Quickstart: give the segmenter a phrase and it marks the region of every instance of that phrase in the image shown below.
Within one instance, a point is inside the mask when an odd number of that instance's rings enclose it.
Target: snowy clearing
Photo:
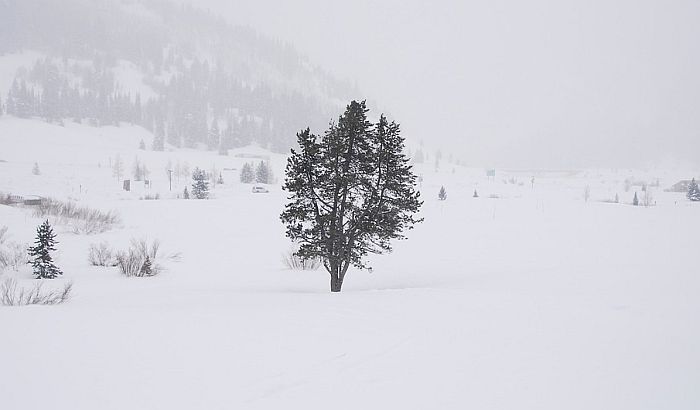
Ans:
[[[0,191],[77,200],[79,204],[120,213],[121,225],[100,235],[77,235],[59,224],[57,263],[66,274],[50,286],[74,282],[72,300],[57,306],[0,307],[0,393],[3,409],[146,409],[401,408],[420,409],[695,409],[700,407],[700,330],[698,324],[700,277],[695,265],[700,206],[662,189],[691,174],[675,171],[594,170],[537,174],[533,188],[530,172],[503,171],[491,182],[482,171],[443,163],[440,173],[431,165],[418,165],[426,219],[391,254],[373,258],[373,271],[350,271],[343,293],[330,295],[325,271],[287,271],[281,255],[291,248],[278,217],[286,198],[278,183],[268,186],[270,193],[252,194],[250,185],[238,183],[238,169],[253,156],[270,155],[278,182],[283,178],[284,157],[254,149],[239,149],[226,156],[194,151],[155,152],[137,150],[139,140],[153,138],[147,131],[133,127],[96,129],[69,123],[65,128],[36,121],[2,117],[0,125]],[[105,241],[116,249],[125,249],[132,238],[160,239],[163,253],[181,253],[181,261],[163,260],[165,271],[153,278],[124,278],[116,268],[88,266],[88,246]],[[178,161],[221,172],[225,183],[215,187],[211,201],[175,199],[190,179],[175,180],[170,194],[165,169]],[[156,200],[138,200],[145,192],[123,192],[108,164],[119,153],[129,176],[135,156],[150,168]],[[29,244],[40,221],[29,209],[0,205],[0,226],[5,225],[12,240]],[[655,207],[630,206],[636,186],[625,192],[624,180],[632,177],[661,183],[653,192]],[[31,286],[30,268],[0,274]],[[441,185],[446,187],[448,200],[436,200]],[[584,187],[590,186],[591,200],[584,201]],[[622,203],[602,203],[618,194]],[[37,161],[42,175],[30,173]]]

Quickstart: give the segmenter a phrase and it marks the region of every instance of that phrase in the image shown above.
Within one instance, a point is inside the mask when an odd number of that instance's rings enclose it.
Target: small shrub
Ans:
[[[88,258],[89,263],[93,266],[97,266],[110,267],[117,266],[117,261],[113,249],[109,247],[108,243],[102,242],[98,244],[91,244],[89,249]]]
[[[27,255],[26,251],[27,247],[18,243],[10,242],[0,246],[0,273],[7,269],[11,269],[15,271],[19,270],[20,267],[25,264]]]
[[[5,225],[0,228],[0,273],[8,269],[11,269],[17,271],[26,261],[26,252],[27,246],[14,242],[9,241],[8,229]]]
[[[128,277],[144,277],[155,276],[162,272],[163,268],[157,261],[159,257],[160,243],[157,239],[150,243],[145,239],[136,240],[132,239],[130,247],[125,251],[117,253],[116,258],[116,265],[119,269],[121,273]],[[167,257],[167,259],[174,260],[179,260],[180,254],[174,254]]]
[[[69,299],[72,291],[72,283],[65,284],[62,289],[43,290],[44,283],[40,282],[36,284],[31,288],[19,287],[15,279],[10,278],[5,280],[0,286],[0,305],[11,306],[38,305],[54,305],[63,303]]]
[[[11,198],[11,194],[7,193],[0,192],[0,205],[12,205],[13,203],[12,199]]]
[[[304,259],[297,255],[295,251],[291,250],[282,254],[282,260],[284,264],[288,269],[293,270],[301,270],[308,271],[317,270],[321,265],[321,260],[317,258]]]
[[[157,193],[155,194],[147,194],[139,199],[143,200],[158,200],[160,199],[160,195]]]
[[[42,200],[41,205],[37,206],[34,211],[34,216],[42,218],[49,217],[53,217],[55,223],[70,226],[73,232],[77,234],[96,234],[106,232],[120,221],[119,215],[112,211],[105,212],[91,208],[78,206],[75,202],[69,201],[61,201],[54,199],[49,198]]]

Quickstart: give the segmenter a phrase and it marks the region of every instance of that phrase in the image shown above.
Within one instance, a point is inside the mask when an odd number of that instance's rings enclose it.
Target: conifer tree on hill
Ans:
[[[281,215],[281,220],[286,226],[286,235],[299,244],[298,256],[304,259],[320,258],[329,274],[331,291],[339,292],[350,264],[360,269],[367,268],[365,257],[369,254],[381,254],[392,250],[391,241],[405,239],[404,232],[422,220],[415,217],[422,204],[415,188],[416,178],[404,153],[404,140],[400,135],[398,123],[389,123],[382,114],[378,123],[373,125],[367,119],[366,103],[353,101],[348,105],[344,114],[319,138],[307,129],[297,134],[299,149],[292,151],[287,164],[284,188],[290,195],[290,201]]]
[[[438,194],[438,199],[442,201],[446,200],[447,198],[447,194],[445,189],[444,186],[441,186],[441,187]]]
[[[36,279],[53,279],[58,276],[62,275],[62,271],[53,263],[53,259],[50,253],[56,250],[55,246],[58,242],[55,240],[56,236],[48,220],[47,220],[37,228],[37,236],[35,240],[35,246],[28,248],[28,255],[32,258],[28,263],[32,265],[33,273]]]
[[[207,173],[203,170],[197,167],[193,170],[192,175],[193,182],[192,185],[192,195],[197,199],[207,199],[209,196],[209,183]]]
[[[272,174],[271,169],[268,163],[264,161],[262,161],[257,165],[255,175],[255,179],[257,183],[268,184],[272,183]]]
[[[249,163],[244,163],[241,169],[240,176],[240,182],[248,184],[253,182],[254,180],[253,166]]]
[[[687,198],[692,201],[700,201],[700,189],[695,179],[694,177],[689,185],[688,193],[687,194]]]

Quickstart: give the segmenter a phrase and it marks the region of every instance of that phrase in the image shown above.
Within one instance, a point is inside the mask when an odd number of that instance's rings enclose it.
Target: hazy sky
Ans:
[[[341,77],[356,80],[364,94],[356,97],[374,100],[401,123],[408,139],[425,141],[426,146],[456,153],[474,166],[552,167],[609,166],[638,165],[661,159],[698,157],[700,148],[700,0],[523,0],[432,1],[306,0],[284,1],[256,0],[199,0],[194,3],[295,45],[313,61]]]

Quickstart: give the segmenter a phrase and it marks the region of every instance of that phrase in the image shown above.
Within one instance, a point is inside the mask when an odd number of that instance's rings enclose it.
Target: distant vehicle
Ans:
[[[268,193],[269,191],[267,188],[261,185],[255,185],[254,187],[253,185],[252,192],[255,193]]]

